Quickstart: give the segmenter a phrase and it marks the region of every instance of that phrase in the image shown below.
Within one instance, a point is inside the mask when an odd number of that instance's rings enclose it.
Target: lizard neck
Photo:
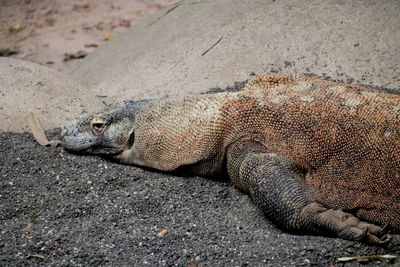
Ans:
[[[124,152],[119,159],[124,163],[141,165],[165,171],[172,171],[184,166],[197,165],[202,162],[209,162],[200,168],[199,175],[206,175],[214,173],[221,168],[224,155],[222,154],[220,147],[223,142],[223,138],[217,125],[220,121],[221,114],[220,103],[231,96],[225,93],[219,94],[195,96],[178,99],[173,98],[156,100],[150,101],[139,110],[137,112],[135,120],[135,140],[132,148]]]

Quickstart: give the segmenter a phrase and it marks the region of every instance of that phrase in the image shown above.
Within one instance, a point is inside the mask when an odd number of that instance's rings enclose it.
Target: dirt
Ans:
[[[68,74],[77,66],[87,53],[90,53],[103,43],[126,30],[139,20],[170,4],[180,2],[176,0],[137,0],[131,1],[115,0],[82,1],[58,0],[0,0],[0,55],[13,57],[41,64]]]

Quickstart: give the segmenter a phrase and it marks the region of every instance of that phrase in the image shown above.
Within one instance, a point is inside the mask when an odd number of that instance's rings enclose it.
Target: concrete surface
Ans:
[[[79,115],[84,111],[90,112],[99,109],[103,106],[100,99],[97,99],[94,94],[90,93],[80,85],[59,73],[46,67],[30,62],[9,58],[0,58],[0,131],[8,131],[21,132],[28,129],[28,124],[26,118],[28,112],[32,112],[40,119],[43,128],[50,129],[63,126],[65,122]]]
[[[226,0],[186,0],[164,9],[140,22],[131,29],[103,45],[87,57],[71,74],[73,78],[98,94],[120,99],[128,98],[135,99],[179,95],[198,94],[212,87],[224,87],[249,78],[252,72],[259,74],[274,72],[283,73],[311,73],[347,82],[369,84],[395,89],[400,87],[400,17],[400,4],[399,0],[377,1],[355,0],[351,1],[339,0],[330,1],[306,0],[293,1],[289,0],[250,0],[246,1]]]

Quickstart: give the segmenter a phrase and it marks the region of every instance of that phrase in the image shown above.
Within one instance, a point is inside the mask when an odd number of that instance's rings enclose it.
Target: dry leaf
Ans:
[[[81,25],[83,30],[91,30],[94,28],[86,23],[84,23]]]
[[[99,31],[103,31],[105,26],[106,25],[102,22],[97,23],[96,25],[94,25],[96,29],[101,30]]]
[[[36,221],[36,217],[33,217],[30,222],[25,229],[28,231],[32,231],[34,228]]]
[[[47,257],[47,255],[39,253],[35,254],[32,254],[27,256],[27,258],[34,257],[42,259],[46,259]]]
[[[108,25],[112,28],[118,27],[119,25],[119,18],[113,18],[109,21]]]
[[[130,20],[122,19],[120,19],[119,24],[119,26],[123,27],[127,27],[127,28],[131,26],[131,24]]]
[[[356,256],[342,257],[337,259],[337,261],[346,262],[346,261],[357,260],[366,260],[383,259],[393,259],[399,257],[395,255],[386,254],[384,255],[374,255],[360,256]]]
[[[53,18],[47,18],[46,21],[47,25],[50,26],[56,26],[60,25],[60,22]]]
[[[84,47],[87,48],[97,48],[98,46],[98,44],[97,44],[91,43],[93,44],[85,44]]]
[[[167,234],[167,230],[165,229],[163,230],[157,234],[158,237],[162,237],[166,235]]]
[[[15,24],[11,27],[9,29],[9,33],[10,33],[12,34],[17,32],[21,30],[22,28],[20,23],[17,23]]]
[[[74,53],[66,53],[65,52],[63,61],[65,62],[72,59],[76,59],[83,58],[87,56],[87,52],[80,50],[78,52]]]
[[[117,18],[113,18],[109,21],[108,25],[112,28],[115,28],[119,26],[124,27],[129,27],[131,26],[130,21],[130,20],[123,19]]]
[[[18,54],[19,51],[17,49],[9,48],[3,48],[5,49],[0,49],[0,56],[8,57],[9,56],[13,55]]]
[[[90,8],[90,4],[89,3],[77,4],[77,3],[73,5],[73,10],[81,10],[86,9],[86,10]]]
[[[108,34],[106,35],[105,36],[105,40],[110,40],[116,36],[112,34]]]
[[[57,147],[61,142],[59,140],[55,140],[49,141],[48,140],[44,132],[43,128],[42,128],[38,119],[32,112],[29,112],[28,116],[28,120],[30,127],[32,133],[35,139],[40,145],[45,146]]]
[[[31,112],[29,112],[28,119],[29,124],[33,135],[36,140],[40,145],[45,146],[49,144],[49,142],[46,136],[45,135],[43,130],[37,117]]]

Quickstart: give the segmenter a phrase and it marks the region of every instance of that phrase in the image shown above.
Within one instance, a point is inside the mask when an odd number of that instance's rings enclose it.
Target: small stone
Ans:
[[[167,230],[165,229],[163,230],[157,234],[158,237],[162,237],[166,235],[167,234]]]

